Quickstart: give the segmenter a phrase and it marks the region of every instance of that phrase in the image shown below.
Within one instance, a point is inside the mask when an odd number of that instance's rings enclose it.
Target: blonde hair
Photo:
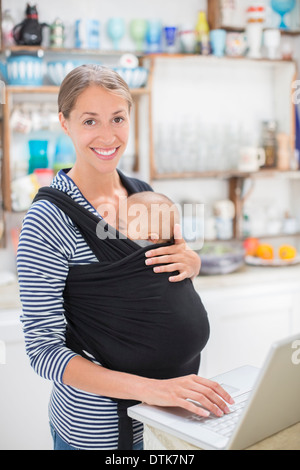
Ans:
[[[129,110],[131,109],[133,102],[130,90],[127,84],[118,73],[109,68],[95,64],[89,64],[77,67],[70,72],[66,76],[61,84],[58,96],[58,111],[62,113],[66,119],[69,118],[70,113],[74,107],[79,95],[90,86],[98,86],[114,94],[118,95],[127,101]]]

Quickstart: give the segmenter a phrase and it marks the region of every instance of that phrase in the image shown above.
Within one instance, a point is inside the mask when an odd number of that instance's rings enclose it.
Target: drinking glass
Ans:
[[[157,20],[150,20],[148,21],[146,37],[147,45],[147,52],[152,53],[156,53],[161,51],[161,46],[162,26],[161,21]]]
[[[146,37],[147,29],[147,21],[143,19],[133,19],[130,23],[130,34],[136,45],[136,49],[138,52],[142,52],[144,47],[144,42]]]
[[[122,39],[125,34],[125,22],[123,18],[111,18],[108,20],[107,27],[107,31],[108,37],[112,40],[113,44],[114,50],[119,50],[120,46],[119,45],[120,40]]]
[[[281,22],[279,26],[280,29],[288,29],[288,28],[284,20],[285,15],[290,12],[295,8],[296,4],[296,0],[271,0],[271,6],[273,10],[281,16]]]

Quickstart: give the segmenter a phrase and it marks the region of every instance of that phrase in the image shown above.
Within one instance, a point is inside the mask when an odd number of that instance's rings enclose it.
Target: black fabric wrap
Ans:
[[[178,283],[171,283],[168,279],[171,273],[155,274],[152,266],[145,266],[145,253],[150,247],[142,248],[128,238],[115,238],[116,231],[95,215],[75,202],[70,196],[56,189],[47,187],[40,189],[34,200],[49,200],[67,214],[75,224],[100,262],[87,265],[78,265],[70,267],[64,292],[64,305],[67,324],[66,345],[75,352],[91,360],[85,352],[91,355],[103,366],[109,369],[157,379],[166,379],[198,373],[200,362],[200,353],[208,341],[209,333],[209,325],[206,311],[199,296],[194,289],[192,282],[188,279]],[[133,441],[132,421],[127,414],[127,408],[137,401],[114,399],[118,405],[119,427],[118,450],[131,450]],[[119,173],[123,184],[129,193],[137,192],[151,189],[146,183],[127,177]],[[104,240],[104,231],[108,235]],[[101,234],[102,240],[96,234]]]

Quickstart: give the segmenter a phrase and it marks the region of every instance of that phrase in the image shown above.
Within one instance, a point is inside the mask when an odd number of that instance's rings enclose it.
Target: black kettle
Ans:
[[[38,23],[38,15],[36,5],[31,6],[28,2],[27,4],[26,11],[26,18],[20,23],[13,27],[13,36],[16,44],[21,45],[31,45],[29,46],[37,45],[41,45],[42,41],[42,31],[44,27],[49,25],[45,23]]]

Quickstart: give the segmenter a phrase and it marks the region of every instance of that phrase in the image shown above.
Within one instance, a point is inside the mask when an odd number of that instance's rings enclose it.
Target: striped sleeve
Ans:
[[[33,369],[41,376],[62,384],[62,379],[65,368],[70,359],[77,355],[65,346],[65,321],[63,305],[63,292],[68,272],[68,261],[76,249],[76,237],[74,233],[74,229],[61,211],[48,201],[39,201],[32,206],[26,215],[23,224],[18,247],[17,258],[17,266],[22,307],[21,321],[23,326],[26,348]]]

